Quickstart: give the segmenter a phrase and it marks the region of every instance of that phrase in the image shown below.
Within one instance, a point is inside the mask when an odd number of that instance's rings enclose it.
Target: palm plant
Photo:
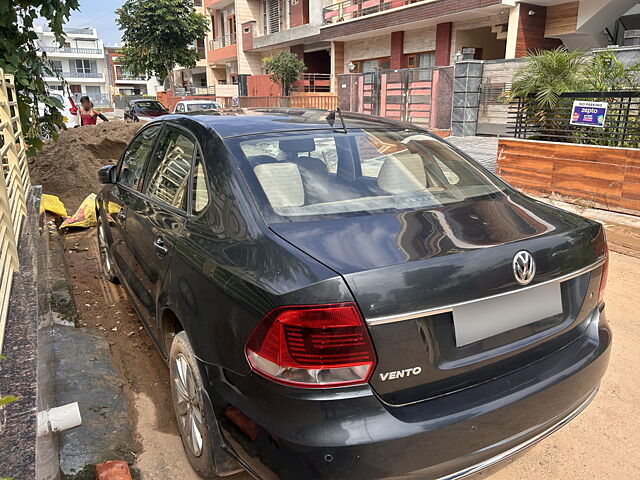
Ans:
[[[609,91],[636,90],[640,89],[640,62],[630,66],[625,66],[619,59],[614,52],[608,51],[596,53],[589,63],[588,74],[585,80],[585,90],[590,91]]]
[[[542,109],[553,108],[559,103],[561,93],[578,90],[584,83],[588,62],[582,51],[569,51],[564,47],[560,47],[553,50],[535,51],[532,56],[527,57],[525,65],[515,75],[509,96],[510,101],[520,98]]]

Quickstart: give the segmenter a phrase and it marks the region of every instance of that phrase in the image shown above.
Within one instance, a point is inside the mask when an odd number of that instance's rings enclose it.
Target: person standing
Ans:
[[[81,107],[79,111],[80,122],[80,126],[93,125],[97,124],[97,118],[100,117],[104,122],[109,120],[102,114],[96,110],[94,108],[93,104],[88,96],[82,96],[80,99]]]

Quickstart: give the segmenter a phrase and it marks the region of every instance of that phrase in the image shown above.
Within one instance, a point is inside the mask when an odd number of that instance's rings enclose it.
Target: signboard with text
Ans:
[[[608,106],[608,102],[574,101],[573,106],[570,124],[574,125],[604,128]]]

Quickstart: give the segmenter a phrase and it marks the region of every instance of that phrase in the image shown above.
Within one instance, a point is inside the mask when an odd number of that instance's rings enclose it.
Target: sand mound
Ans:
[[[120,155],[140,127],[140,123],[127,123],[117,120],[109,122],[62,131],[57,142],[49,141],[32,161],[30,168],[32,184],[42,184],[44,193],[60,196],[70,214],[77,208],[85,197],[91,193],[98,193],[102,187],[97,178],[97,171],[101,166],[117,162]]]

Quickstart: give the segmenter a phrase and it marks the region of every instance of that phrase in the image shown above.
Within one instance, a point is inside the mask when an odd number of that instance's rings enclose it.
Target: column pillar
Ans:
[[[392,32],[391,35],[390,60],[390,69],[399,69],[404,68],[403,48],[404,44],[404,31],[400,31],[398,32]]]
[[[436,47],[435,66],[449,66],[451,63],[451,49],[453,26],[452,22],[438,24],[436,28]]]
[[[331,69],[332,81],[331,92],[336,94],[338,90],[337,87],[338,75],[345,73],[344,68],[345,55],[344,52],[344,42],[339,42],[333,41],[331,44]]]
[[[480,86],[482,81],[483,69],[483,62],[479,60],[464,60],[455,64],[454,77],[453,107],[452,112],[452,132],[454,136],[475,136],[477,132],[480,98]]]
[[[290,52],[294,54],[299,58],[297,59],[304,61],[304,46],[303,44],[300,44],[296,45],[291,45],[289,48]]]

